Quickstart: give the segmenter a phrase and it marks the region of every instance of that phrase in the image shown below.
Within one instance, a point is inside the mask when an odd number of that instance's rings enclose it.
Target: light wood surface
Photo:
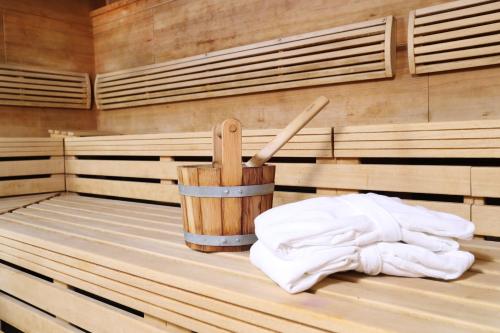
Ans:
[[[339,157],[422,157],[447,158],[453,157],[462,158],[492,158],[500,156],[499,144],[500,130],[500,123],[496,121],[462,121],[458,122],[440,122],[428,123],[355,126],[335,127],[335,149],[334,156]]]
[[[91,91],[89,78],[89,74],[85,73],[67,72],[54,70],[45,68],[7,64],[2,64],[0,67],[0,105],[39,107],[64,108],[90,109]]]
[[[0,319],[25,332],[35,331],[42,333],[81,333],[80,330],[57,318],[51,316],[29,305],[7,295],[3,293],[0,293]]]
[[[23,66],[33,66],[49,69],[93,74],[94,68],[94,56],[91,24],[88,15],[92,1],[85,0],[68,3],[50,0],[42,2],[34,0],[0,2],[0,7],[2,11],[0,41],[0,64],[8,63]],[[47,108],[29,106],[4,105],[0,107],[0,136],[18,137],[23,136],[46,136],[48,128],[55,128],[96,129],[97,124],[96,114],[91,111],[81,109]],[[50,90],[45,92],[52,94],[56,93],[60,94],[75,93]],[[15,82],[3,81],[2,86]],[[7,93],[3,87],[1,94]],[[23,88],[12,88],[18,91]],[[3,79],[8,78],[2,73]]]
[[[105,110],[138,106],[253,93],[353,81],[392,77],[394,64],[393,29],[393,18],[390,16],[385,18],[324,30],[247,45],[167,62],[108,73],[101,73],[96,76],[95,93],[98,107]]]
[[[500,27],[497,22],[500,17],[500,4],[497,0],[492,2],[480,1],[458,0],[445,5],[439,5],[413,11],[410,14],[408,31],[409,59],[411,73],[416,74],[444,71],[481,66],[500,64],[500,48],[493,44],[499,41],[500,35]]]
[[[212,332],[233,331],[263,332],[268,330],[312,332],[329,331],[341,332],[378,330],[420,332],[424,330],[447,332],[475,332],[496,331],[498,327],[497,309],[500,305],[500,294],[495,282],[500,272],[499,262],[500,250],[496,243],[479,240],[464,243],[470,251],[478,251],[478,259],[471,273],[456,281],[445,282],[422,279],[404,279],[392,277],[368,277],[350,273],[332,276],[315,287],[314,293],[291,295],[284,293],[260,272],[249,263],[245,253],[203,254],[187,249],[183,243],[179,208],[100,199],[65,195],[0,217],[0,258],[68,284],[142,311],[150,316],[193,330]],[[51,301],[59,304],[59,295],[47,284],[2,266],[2,273],[9,291],[44,308],[47,303],[30,291],[36,287],[42,295],[51,295]],[[86,329],[97,324],[76,315],[69,317],[67,311],[53,304],[50,310]],[[144,325],[139,317],[136,323],[126,322],[130,325]],[[100,311],[96,317],[101,319],[105,312]],[[64,299],[74,299],[70,292]],[[24,289],[16,287],[17,283],[25,285]],[[425,303],[420,297],[425,294]],[[79,315],[89,317],[86,312]]]
[[[23,207],[39,202],[44,200],[58,195],[58,193],[46,193],[42,194],[26,195],[3,197],[5,198],[0,198],[0,213],[8,212]]]
[[[63,140],[55,138],[38,138],[26,137],[24,138],[0,138],[0,197],[39,193],[65,191],[64,174],[64,157]]]
[[[276,166],[275,185],[285,186],[274,194],[274,206],[320,195],[338,195],[362,191],[375,191],[405,198],[410,203],[455,214],[474,220],[479,234],[499,235],[498,230],[492,217],[497,207],[488,200],[483,208],[478,206],[486,197],[499,198],[496,167],[480,166],[482,162],[467,160],[457,163],[446,158],[458,158],[495,157],[500,150],[498,138],[500,125],[498,121],[458,121],[454,122],[397,124],[335,127],[333,142],[327,142],[331,129],[304,129],[283,148],[277,156],[293,158],[285,163],[280,161],[271,164]],[[176,170],[178,166],[209,163],[201,159],[212,154],[210,132],[181,133],[71,138],[66,139],[67,155],[97,155],[103,160],[83,159],[66,159],[67,191],[88,193],[174,203],[181,203],[174,181],[178,179]],[[245,130],[243,134],[243,147],[270,141],[279,130]],[[334,146],[333,157],[321,158],[323,154],[313,150],[294,150],[293,143],[304,149],[309,144],[323,140],[322,145]],[[195,200],[196,212],[192,217],[193,230],[203,229],[199,216],[203,211],[207,212],[215,202],[199,205],[199,200]],[[177,146],[197,147],[205,150],[171,150]],[[100,176],[125,177],[121,179],[83,178],[86,176]],[[211,182],[214,175],[202,174],[202,183]],[[148,178],[151,182],[138,182],[128,178]],[[252,182],[261,176],[247,174],[248,181]],[[144,161],[133,160],[141,156],[153,156]],[[302,155],[316,160],[294,160]],[[371,158],[398,158],[394,160],[371,160]],[[261,198],[261,205],[270,205],[266,198]],[[169,159],[158,159],[155,154],[162,156],[171,155]],[[183,161],[186,152],[192,158],[188,161]],[[115,160],[114,155],[129,156]],[[246,202],[248,208],[256,203]],[[165,146],[165,151],[156,148]],[[422,161],[417,158],[431,158]],[[144,150],[147,146],[154,150]],[[199,173],[195,178],[200,181]]]
[[[78,138],[66,138],[66,155],[93,155],[150,156],[213,156],[212,132],[187,132],[185,133],[131,135]],[[321,156],[325,157],[332,156],[331,128],[315,128],[301,130],[295,137],[278,152],[277,156],[286,156],[309,157]],[[243,130],[242,147],[244,156],[251,156],[271,141],[280,130],[276,129],[267,129],[263,130]]]
[[[314,99],[318,95],[325,95],[331,102],[317,118],[311,122],[311,126],[343,125],[484,119],[498,119],[500,115],[500,104],[497,92],[500,86],[500,67],[494,66],[416,76],[410,75],[406,48],[409,11],[450,2],[446,0],[372,1],[364,0],[346,5],[341,0],[297,2],[278,0],[261,7],[259,0],[240,2],[221,0],[211,7],[202,1],[191,3],[173,3],[166,1],[139,1],[93,14],[97,72],[104,73],[173,60],[286,36],[364,21],[393,14],[395,19],[398,51],[395,59],[394,80],[379,80],[372,82],[345,83],[333,86],[306,88],[174,103],[169,103],[167,112],[164,105],[116,109],[112,112],[102,112],[99,117],[100,128],[128,133],[143,133],[209,130],[214,124],[230,117],[238,118],[246,128],[282,128],[296,116],[291,110],[299,110],[305,101]]]

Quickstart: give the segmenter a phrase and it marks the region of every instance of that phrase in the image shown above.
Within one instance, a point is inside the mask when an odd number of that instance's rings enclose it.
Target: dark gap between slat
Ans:
[[[73,286],[68,286],[71,290],[75,292],[106,304],[120,309],[127,312],[140,317],[144,317],[144,313],[129,307],[113,301],[95,294],[86,291]]]
[[[104,195],[85,193],[78,193],[80,196],[94,198],[98,198],[115,200],[125,202],[135,202],[140,203],[151,204],[161,206],[176,207],[180,207],[180,204],[176,203],[163,202],[150,200],[142,199],[137,199],[124,197],[114,196]]]

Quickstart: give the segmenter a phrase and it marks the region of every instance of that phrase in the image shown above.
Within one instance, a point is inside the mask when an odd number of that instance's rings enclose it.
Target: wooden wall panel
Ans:
[[[99,113],[98,126],[102,129],[130,133],[207,130],[215,123],[227,117],[238,117],[247,128],[283,127],[305,104],[321,93],[332,99],[330,104],[310,126],[338,125],[343,124],[393,123],[466,119],[499,118],[498,87],[500,68],[431,75],[410,76],[406,54],[407,19],[410,10],[447,2],[447,0],[389,0],[377,1],[363,0],[352,2],[337,0],[276,0],[272,1],[252,0],[242,1],[220,0],[139,0],[135,1],[123,0],[92,12],[92,23],[94,28],[96,68],[97,73],[155,63],[245,44],[391,15],[396,17],[398,51],[396,76],[394,80],[386,80],[283,91],[134,108]],[[120,24],[138,24],[135,28],[114,27]],[[124,52],[114,52],[113,46]],[[108,42],[113,47],[105,48]]]
[[[433,74],[429,75],[429,112],[431,121],[462,120],[485,119],[500,119],[500,66],[495,67],[479,69],[470,69],[440,74]]]
[[[227,98],[217,98],[181,103],[175,103],[152,106],[99,112],[99,125],[101,129],[112,130],[122,133],[149,133],[169,131],[194,131],[209,130],[212,125],[230,117],[237,117],[246,128],[281,128],[294,118],[309,102],[319,95],[324,95],[330,99],[330,104],[311,122],[310,127],[319,127],[336,124],[365,124],[368,118],[371,123],[406,122],[418,122],[427,121],[427,77],[410,77],[406,64],[406,52],[400,52],[396,60],[396,79],[337,85],[299,89],[260,94],[253,94]]]
[[[362,1],[320,0],[301,1],[297,0],[275,0],[271,1],[253,0],[240,1],[198,0],[196,1],[168,1],[156,8],[154,17],[155,57],[157,62],[173,59],[260,41],[348,24],[391,15],[397,18],[398,41],[400,45],[405,43],[407,13],[413,6],[440,2],[435,0],[413,0],[403,1],[397,0],[375,1],[366,0]]]
[[[91,26],[87,25],[81,25],[68,21],[62,21],[37,15],[6,11],[4,15],[4,37],[6,56],[5,62],[27,65],[31,65],[64,70],[85,72],[89,73],[93,72],[93,56]]]
[[[48,67],[53,69],[93,73],[94,65],[94,56],[92,34],[92,28],[90,23],[89,12],[96,4],[96,0],[76,0],[70,1],[48,0],[43,1],[35,0],[20,0],[14,1],[0,0],[0,10],[2,14],[2,20],[0,26],[0,61],[18,64]],[[0,136],[47,136],[48,128],[82,129],[96,129],[96,111],[45,108],[2,106],[0,110]]]
[[[153,12],[151,8],[131,15],[113,18],[101,25],[94,26],[94,46],[96,54],[101,55],[96,60],[96,67],[99,68],[99,72],[108,72],[126,68],[135,67],[154,63],[153,50]]]

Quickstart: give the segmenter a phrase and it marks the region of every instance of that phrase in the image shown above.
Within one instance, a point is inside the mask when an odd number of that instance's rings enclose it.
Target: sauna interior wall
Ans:
[[[500,117],[500,67],[467,70],[451,73],[412,77],[408,71],[406,49],[406,35],[407,17],[410,10],[444,2],[433,0],[360,0],[356,1],[334,0],[242,0],[140,0],[135,2],[126,0],[116,2],[106,7],[98,9],[91,14],[94,38],[96,73],[106,72],[155,63],[294,34],[303,33],[395,14],[397,21],[397,39],[398,47],[396,79],[327,86],[177,103],[98,112],[98,128],[128,133],[205,130],[226,117],[235,116],[243,122],[244,126],[253,128],[282,127],[306,104],[316,96],[322,94],[332,99],[330,104],[310,126],[324,126],[328,125],[480,119]]]
[[[97,5],[91,0],[0,0],[0,62],[47,67],[53,69],[94,73],[94,60],[92,34],[92,29],[88,12]],[[72,129],[96,129],[96,111],[82,110],[7,106],[0,106],[0,136],[38,136],[47,135],[47,129],[51,128]]]

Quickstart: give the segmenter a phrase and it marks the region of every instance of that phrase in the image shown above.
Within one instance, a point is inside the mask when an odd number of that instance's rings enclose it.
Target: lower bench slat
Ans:
[[[95,332],[111,333],[114,332],[143,332],[154,333],[167,332],[154,326],[139,320],[133,315],[118,309],[116,309],[92,299],[86,297],[68,289],[64,289],[46,281],[30,276],[27,274],[5,266],[0,266],[0,284],[2,289],[12,295],[17,297],[80,327],[85,327],[89,330]]]
[[[51,316],[37,309],[3,293],[0,293],[0,319],[12,326],[24,332],[49,333],[82,333],[82,331],[74,327],[62,320]]]

